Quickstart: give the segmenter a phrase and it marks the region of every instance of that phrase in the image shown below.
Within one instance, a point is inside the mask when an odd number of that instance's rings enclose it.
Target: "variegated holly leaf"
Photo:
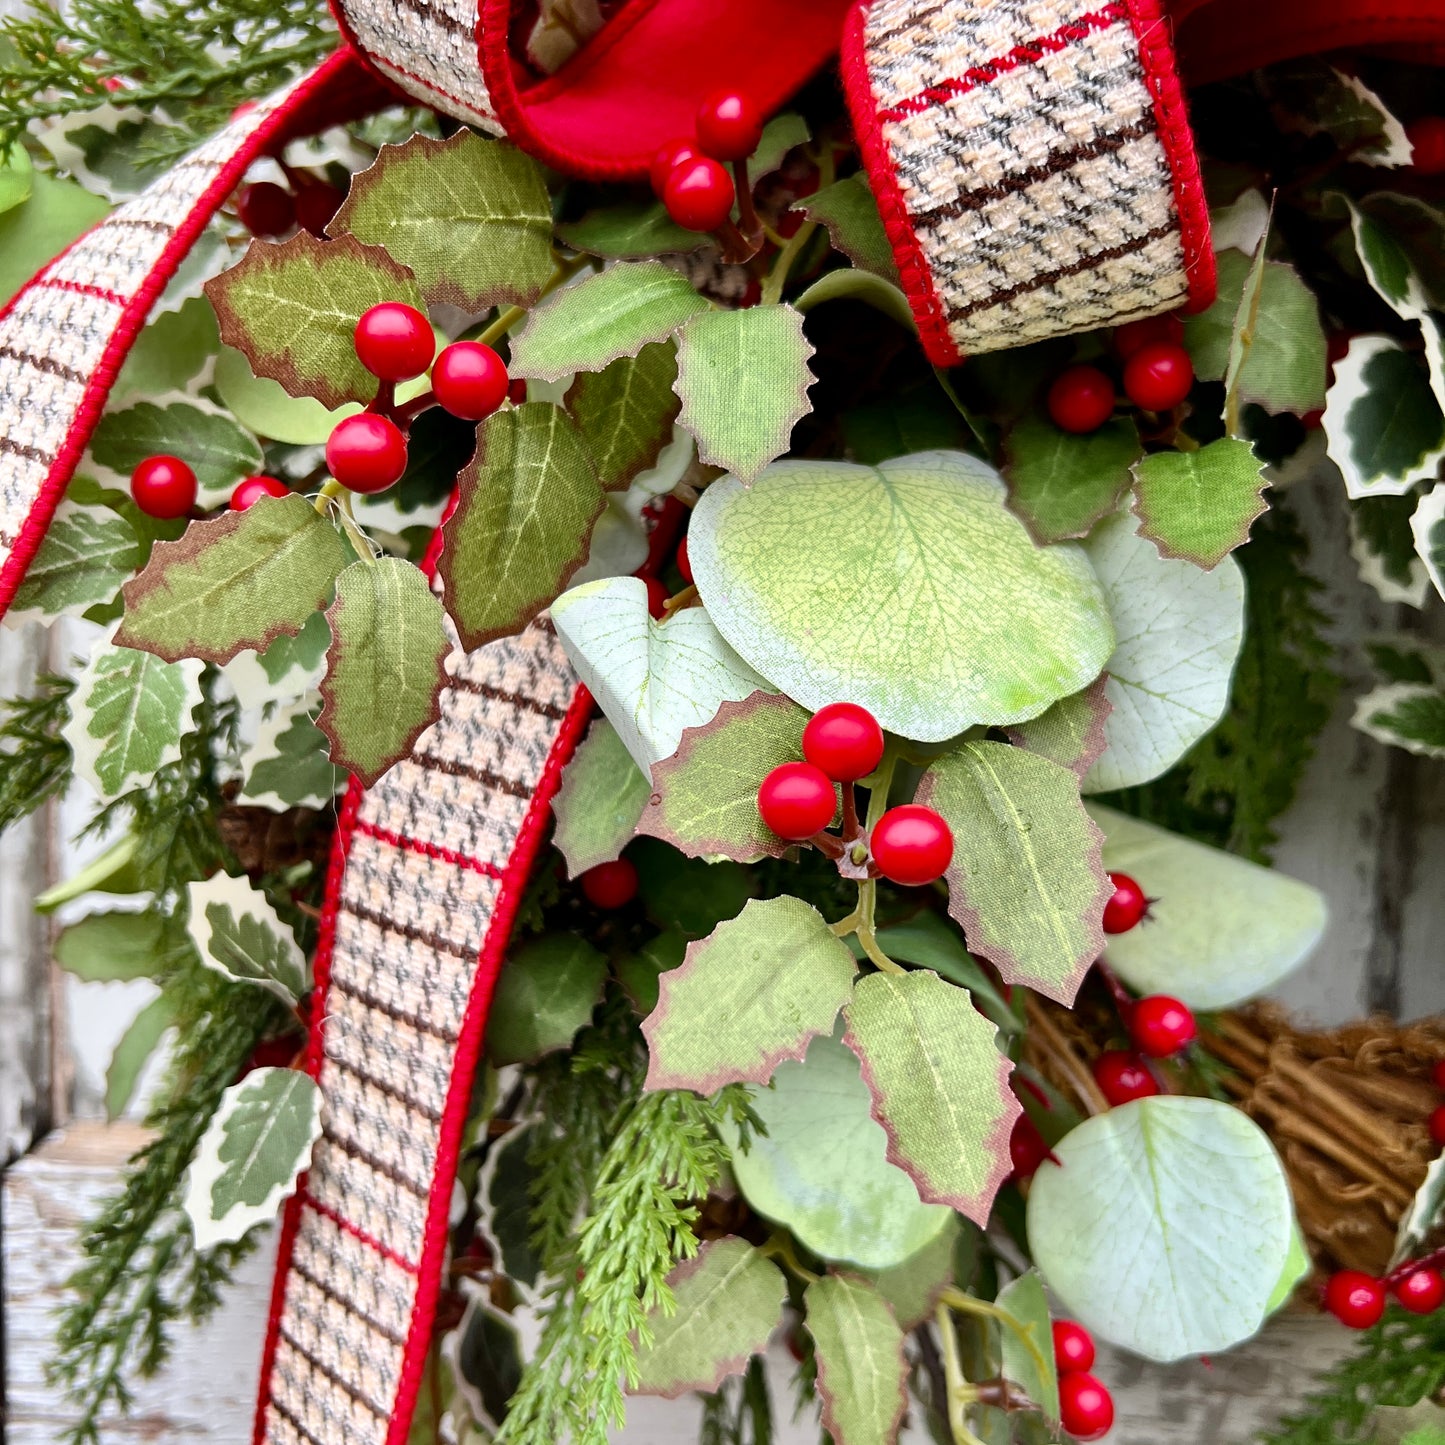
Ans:
[[[529,305],[536,300],[553,272],[551,205],[541,170],[533,160],[504,140],[487,139],[464,127],[443,142],[417,134],[401,145],[383,145],[371,167],[354,175],[347,198],[327,229],[332,236],[350,235],[383,251],[411,270],[428,302],[451,304],[470,314],[501,304]]]
[[[96,603],[109,603],[140,562],[142,549],[134,529],[124,517],[105,507],[81,506],[67,499],[61,504],[15,596],[10,615],[16,622],[31,617],[45,620],[81,614]]]
[[[891,245],[881,219],[876,201],[863,173],[859,173],[821,189],[804,199],[799,205],[809,220],[823,224],[827,229],[832,247],[847,256],[854,266],[874,273],[896,284],[899,279]]]
[[[352,401],[369,402],[376,390],[376,378],[361,365],[354,346],[354,328],[361,313],[382,301],[399,301],[421,308],[425,303],[412,271],[392,259],[382,247],[365,245],[352,236],[323,242],[302,230],[286,242],[254,241],[240,262],[205,284],[205,292],[216,312],[223,341],[245,353],[256,376],[277,380],[292,396],[312,396],[330,409]]]
[[[262,987],[293,1008],[311,991],[311,971],[305,955],[263,892],[243,876],[234,877],[218,872],[207,880],[188,884],[189,908],[188,931],[203,964],[232,979]]]
[[[243,749],[239,762],[243,780],[239,800],[280,813],[298,807],[321,809],[329,807],[338,792],[346,786],[347,774],[330,761],[327,738],[311,719],[320,706],[313,693],[284,704],[272,704],[270,716],[262,721],[252,742]]]
[[[1379,166],[1409,166],[1413,150],[1402,123],[1391,114],[1383,100],[1355,75],[1349,74],[1311,55],[1272,66],[1264,80],[1267,92],[1278,104],[1275,115],[1281,127],[1308,135],[1327,134],[1354,161]]]
[[[938,811],[954,831],[954,854],[946,874],[950,913],[964,929],[971,951],[991,961],[1007,983],[1029,987],[1067,1005],[1103,946],[1102,911],[1113,891],[1100,862],[1103,835],[1085,813],[1075,772],[1026,749],[985,741],[966,743],[933,763],[918,786],[917,801]]]
[[[1410,521],[1411,536],[1419,559],[1437,593],[1445,597],[1445,486],[1431,490],[1421,498]],[[1423,598],[1413,605],[1423,605]]]
[[[782,695],[759,691],[739,701],[725,701],[711,721],[685,731],[676,752],[653,765],[651,790],[636,831],[658,837],[692,857],[726,857],[750,863],[764,856],[782,857],[790,846],[763,823],[757,808],[758,781],[779,764],[801,758],[801,737],[809,715]]]
[[[482,1431],[483,1421],[498,1425],[506,1416],[511,1400],[520,1384],[524,1360],[518,1328],[509,1316],[491,1307],[485,1294],[471,1294],[457,1332],[443,1343],[442,1354],[454,1364],[453,1382],[475,1427],[458,1431],[458,1445],[481,1445],[489,1439]],[[413,1428],[430,1429],[420,1437],[419,1445],[430,1445],[440,1437],[442,1420],[427,1421],[425,1408],[413,1417]],[[438,1393],[439,1409],[434,1413],[446,1416],[445,1386]],[[454,1410],[450,1418],[459,1419]]]
[[[728,1237],[706,1241],[695,1257],[677,1266],[667,1278],[676,1305],[671,1310],[653,1307],[639,1333],[638,1380],[632,1393],[675,1399],[690,1391],[714,1392],[726,1377],[743,1373],[751,1356],[764,1353],[770,1336],[780,1323],[787,1292],[786,1280],[778,1267],[744,1239]]]
[[[1000,1338],[1003,1377],[1021,1388],[1034,1406],[1053,1422],[1060,1418],[1058,1378],[1049,1309],[1043,1285],[1037,1272],[1030,1270],[1012,1280],[999,1293],[995,1303],[1023,1328],[1024,1334],[1001,1323]]]
[[[1107,747],[1106,724],[1113,710],[1107,691],[1108,676],[1106,672],[1080,692],[1061,700],[1035,719],[1010,726],[1006,731],[1011,742],[1071,770],[1082,782]]]
[[[954,1252],[959,1240],[961,1222],[956,1214],[950,1214],[948,1226],[905,1261],[888,1269],[863,1272],[891,1308],[901,1328],[910,1331],[931,1317],[941,1292],[954,1283]]]
[[[664,341],[688,320],[711,308],[684,277],[657,261],[625,262],[565,287],[531,313],[527,325],[512,341],[510,369],[514,375],[551,382],[578,371],[598,371],[620,357],[637,355],[647,344]]]
[[[592,527],[604,509],[605,497],[586,447],[569,415],[551,402],[530,402],[493,414],[481,428],[476,455],[458,479],[460,502],[455,512],[443,525],[444,544],[438,568],[449,612],[467,649],[519,631],[554,599],[586,558]]]
[[[769,462],[787,450],[794,425],[812,409],[806,394],[814,379],[807,363],[815,351],[804,335],[801,313],[786,305],[761,305],[731,310],[711,310],[696,316],[683,327],[678,337],[678,372],[675,389],[683,404],[677,421],[696,439],[700,461],[721,466],[747,483],[752,482]]]
[[[279,498],[263,498],[248,509],[190,525],[181,540],[156,544],[145,570],[123,588],[126,613],[116,639],[121,645],[141,648],[172,661],[188,656],[223,664],[244,648],[264,649],[282,635],[296,635],[330,597],[335,580],[347,558],[338,530],[305,497],[294,494]]]
[[[646,1089],[689,1089],[708,1096],[730,1082],[768,1083],[782,1059],[803,1060],[812,1038],[831,1034],[840,1008],[849,998],[857,965],[850,950],[830,929],[817,909],[795,897],[784,895],[766,901],[750,900],[735,919],[720,924],[706,939],[689,944],[682,967],[662,975],[659,1003],[641,1027],[650,1049]]]
[[[1419,503],[1426,506],[1432,493],[1421,500],[1414,491],[1401,496],[1391,495],[1368,496],[1348,502],[1350,554],[1358,566],[1361,580],[1371,586],[1383,601],[1422,608],[1429,593],[1432,578],[1412,530],[1412,521]]]
[[[1010,1170],[1008,1138],[1021,1108],[1007,1084],[1012,1064],[997,1048],[995,1028],[973,1007],[969,994],[926,969],[902,974],[877,973],[860,980],[845,1011],[848,1025],[845,1042],[858,1057],[873,1102],[872,1113],[888,1135],[888,1158],[910,1175],[923,1199],[949,1205],[982,1226],[987,1223],[995,1193]]]
[[[639,817],[647,805],[652,785],[625,748],[614,727],[603,717],[598,717],[567,767],[553,805],[555,824],[553,842],[566,860],[568,876],[574,878],[598,865],[617,859],[633,835]]]
[[[253,1070],[239,1083],[225,1090],[188,1171],[183,1207],[191,1223],[196,1248],[202,1250],[241,1239],[252,1227],[273,1220],[282,1201],[293,1192],[297,1178],[308,1166],[315,1141],[320,1137],[321,1091],[313,1079],[290,1068],[266,1067]]]
[[[664,446],[671,440],[680,403],[672,388],[677,375],[676,351],[671,343],[654,343],[646,346],[634,357],[620,357],[598,372],[581,372],[566,394],[566,403],[588,447],[599,478],[606,490],[625,488],[640,473],[654,467]]]
[[[486,1046],[488,1057],[495,1066],[534,1061],[544,1054],[568,1047],[578,1030],[587,1023],[601,998],[608,971],[605,958],[581,937],[558,933],[530,942],[511,955],[502,969],[487,1021]]]
[[[226,413],[192,398],[159,404],[149,400],[106,414],[95,430],[89,448],[96,463],[128,476],[143,459],[159,454],[178,456],[196,473],[201,506],[209,507],[225,501],[240,479],[264,471],[264,454],[257,439]]]
[[[1445,1156],[1438,1156],[1429,1165],[1424,1178],[1398,1225],[1395,1245],[1390,1261],[1391,1269],[1410,1258],[1437,1226],[1445,1209]]]
[[[326,653],[332,638],[323,611],[312,613],[297,634],[279,636],[262,651],[244,649],[223,666],[222,671],[244,710],[260,709],[280,701],[291,704],[318,684],[324,672]]]
[[[1036,541],[1042,544],[1086,536],[1095,523],[1115,509],[1130,485],[1132,468],[1143,453],[1136,426],[1130,418],[1114,418],[1086,436],[1065,432],[1046,418],[1029,414],[1006,436],[1003,474],[1009,488],[1009,508],[1022,519]]]
[[[1379,685],[1358,700],[1351,725],[1380,742],[1399,747],[1418,756],[1437,758],[1445,756],[1445,691],[1436,685],[1402,682]]]
[[[856,1275],[832,1274],[809,1283],[804,1294],[805,1322],[816,1352],[818,1393],[821,1399],[824,1428],[837,1445],[894,1445],[907,1403],[907,1365],[903,1351],[904,1335],[888,1303],[870,1282]]]
[[[124,1114],[134,1095],[144,1069],[158,1048],[167,1030],[178,1022],[176,1005],[173,997],[163,992],[144,1006],[127,1027],[114,1047],[106,1072],[105,1106],[107,1120],[113,1122]]]
[[[1234,437],[1223,437],[1190,453],[1169,449],[1145,455],[1134,467],[1134,510],[1140,521],[1140,535],[1152,541],[1165,559],[1183,559],[1209,571],[1219,565],[1230,552],[1247,541],[1252,522],[1269,508],[1263,497],[1263,464],[1255,456],[1250,442]]]

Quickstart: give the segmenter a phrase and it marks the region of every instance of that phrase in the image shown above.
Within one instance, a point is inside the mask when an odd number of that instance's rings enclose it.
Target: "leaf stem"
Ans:
[[[774,1232],[760,1248],[760,1252],[766,1257],[777,1259],[793,1274],[808,1283],[815,1283],[822,1277],[798,1261],[791,1237],[781,1232]]]
[[[328,504],[345,490],[340,483],[333,479],[328,479],[321,487],[314,501],[314,509],[318,515],[326,515],[329,509]]]
[[[949,1429],[956,1445],[983,1445],[969,1428],[964,1411],[970,1400],[970,1388],[963,1370],[953,1321],[945,1304],[940,1301],[935,1311],[935,1322],[942,1341],[944,1370],[946,1385],[946,1404]]]
[[[882,971],[900,975],[908,972],[902,966],[890,958],[878,945],[875,932],[876,880],[870,879],[859,883],[859,908],[860,920],[855,931],[867,957]]]
[[[500,313],[475,339],[483,345],[493,346],[508,333],[514,325],[528,314],[529,306],[513,305]],[[549,295],[584,266],[591,263],[587,254],[580,253],[575,256],[557,261],[553,274],[537,296],[537,302]]]
[[[940,1309],[945,1307],[993,1319],[1003,1327],[1012,1330],[1032,1356],[1041,1373],[1046,1376],[1049,1372],[1048,1364],[1033,1336],[1033,1331],[1009,1312],[993,1302],[978,1299],[954,1287],[947,1287],[940,1295]]]
[[[800,226],[776,257],[763,286],[759,305],[779,304],[791,268],[800,253],[817,228],[817,223],[809,221]]]

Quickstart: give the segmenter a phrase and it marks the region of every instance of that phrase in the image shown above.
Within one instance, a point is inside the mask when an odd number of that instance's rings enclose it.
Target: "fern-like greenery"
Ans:
[[[0,796],[0,833],[33,812],[50,798],[62,792],[69,782],[72,753],[60,733],[68,715],[68,701],[75,684],[69,679],[44,674],[37,680],[35,694],[0,701]]]

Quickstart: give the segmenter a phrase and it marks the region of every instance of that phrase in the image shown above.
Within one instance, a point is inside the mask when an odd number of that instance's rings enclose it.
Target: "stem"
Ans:
[[[410,401],[394,409],[391,419],[400,427],[405,428],[409,422],[421,413],[438,404],[435,392],[430,389]]]
[[[965,1414],[966,1404],[969,1398],[969,1386],[963,1371],[953,1321],[945,1305],[941,1302],[935,1309],[935,1322],[942,1340],[948,1423],[955,1445],[983,1445],[969,1428]]]
[[[762,289],[759,304],[767,305],[780,302],[789,271],[798,255],[817,228],[817,223],[809,221],[800,226],[776,258]]]
[[[1031,1354],[1041,1373],[1046,1376],[1049,1372],[1047,1363],[1029,1328],[1025,1326],[1011,1313],[992,1302],[977,1299],[954,1287],[944,1289],[940,1297],[940,1309],[946,1307],[994,1319],[1001,1326],[1012,1330]]]
[[[791,1238],[780,1232],[775,1232],[760,1248],[760,1252],[766,1257],[778,1259],[788,1270],[807,1283],[817,1282],[821,1277],[806,1267],[797,1259]]]
[[[886,750],[878,770],[874,775],[875,781],[871,789],[865,830],[870,834],[887,808],[888,795],[898,760],[898,752],[890,745]]]
[[[861,829],[857,809],[857,801],[853,783],[843,783],[842,788],[842,837],[845,842],[851,843],[861,835]]]
[[[843,856],[845,848],[841,840],[826,831],[820,831],[807,840],[810,845],[817,848],[832,860],[837,860]]]
[[[830,926],[830,931],[839,938],[845,938],[855,932],[862,915],[857,907],[843,919]]]
[[[729,264],[741,264],[749,260],[755,255],[758,248],[746,238],[729,216],[720,225],[712,234],[718,242],[722,253],[723,262]]]
[[[755,208],[746,157],[733,162],[733,171],[742,233],[754,250],[760,247],[764,228]]]
[[[1445,1247],[1441,1247],[1418,1259],[1406,1261],[1388,1272],[1381,1281],[1388,1287],[1392,1287],[1417,1270],[1424,1268],[1438,1267],[1445,1263]]]
[[[514,305],[499,313],[492,323],[475,338],[481,344],[492,346],[509,332],[514,325],[528,314],[528,307]],[[539,301],[549,295],[584,266],[590,263],[590,258],[583,253],[558,262],[552,275],[535,300]]]
[[[343,486],[334,479],[328,479],[322,486],[314,502],[314,509],[318,515],[326,515],[329,509],[328,505],[332,499],[339,497],[344,490]]]
[[[869,879],[859,884],[859,908],[860,920],[855,931],[867,957],[882,971],[903,975],[907,971],[884,953],[877,943],[875,929],[876,881]]]
[[[366,410],[392,419],[395,405],[395,382],[383,379],[378,381],[377,391]]]
[[[1118,977],[1101,956],[1095,963],[1095,967],[1108,989],[1122,1022],[1127,1026],[1133,1011],[1135,1001]]]
[[[370,540],[354,519],[352,508],[351,493],[343,487],[334,496],[337,504],[336,514],[342,528],[350,541],[360,560],[370,565],[374,565],[376,561],[376,553]]]

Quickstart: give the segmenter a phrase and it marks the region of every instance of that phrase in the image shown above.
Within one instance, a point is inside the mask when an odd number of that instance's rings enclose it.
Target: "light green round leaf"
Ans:
[[[739,1188],[755,1210],[791,1229],[805,1246],[827,1259],[849,1261],[869,1269],[887,1269],[910,1258],[947,1226],[952,1211],[940,1205],[924,1205],[908,1175],[887,1161],[885,1132],[870,1114],[871,1098],[856,1057],[835,1038],[815,1038],[804,1062],[785,1061],[775,1070],[772,1089],[750,1089],[752,1105],[768,1133],[753,1136],[748,1152],[734,1150],[733,1167]]]
[[[1053,1146],[1059,1164],[1045,1163],[1034,1177],[1027,1211],[1028,1237],[1035,1262],[1067,1310],[1096,1335],[1152,1360],[1168,1361],[1227,1349],[1258,1330],[1289,1254],[1293,1217],[1287,1181],[1276,1153],[1261,1129],[1237,1109],[1211,1099],[1160,1096],[1134,1101],[1087,1120]]]
[[[32,178],[32,191],[26,202],[0,214],[0,301],[7,301],[44,265],[109,212],[107,202],[71,181],[39,173]]]
[[[1306,958],[1322,936],[1328,919],[1324,895],[1303,882],[1093,803],[1088,811],[1105,831],[1104,867],[1134,877],[1151,900],[1149,916],[1130,932],[1108,936],[1104,957],[1122,978],[1141,993],[1164,992],[1199,1010],[1228,1007],[1271,988]]]
[[[785,461],[768,468],[750,489],[728,477],[707,488],[690,522],[689,554],[698,588],[718,629],[742,658],[782,691],[811,710],[841,699],[867,706],[887,729],[919,741],[941,741],[977,723],[1002,724],[1027,720],[1094,680],[1114,645],[1103,591],[1082,552],[1070,544],[1038,549],[1019,520],[1006,509],[1004,484],[990,467],[960,452],[923,452],[867,467],[834,461]]]
[[[1266,1306],[1266,1312],[1272,1314],[1287,1302],[1300,1282],[1311,1269],[1311,1261],[1302,1232],[1297,1221],[1293,1220],[1288,1254],[1283,1269]]]
[[[32,190],[34,175],[32,162],[23,145],[14,144],[0,162],[0,212],[10,210],[28,200]]]
[[[606,984],[606,960],[581,937],[559,933],[528,944],[508,959],[500,975],[487,1024],[486,1047],[489,1058],[496,1066],[534,1060],[546,1053],[567,1047],[579,1029],[588,1022]]]
[[[339,420],[362,410],[361,404],[352,403],[331,411],[312,397],[291,397],[277,381],[255,376],[244,353],[231,347],[221,347],[216,361],[213,381],[222,402],[243,425],[256,434],[274,441],[295,445],[319,445],[325,442]]]

